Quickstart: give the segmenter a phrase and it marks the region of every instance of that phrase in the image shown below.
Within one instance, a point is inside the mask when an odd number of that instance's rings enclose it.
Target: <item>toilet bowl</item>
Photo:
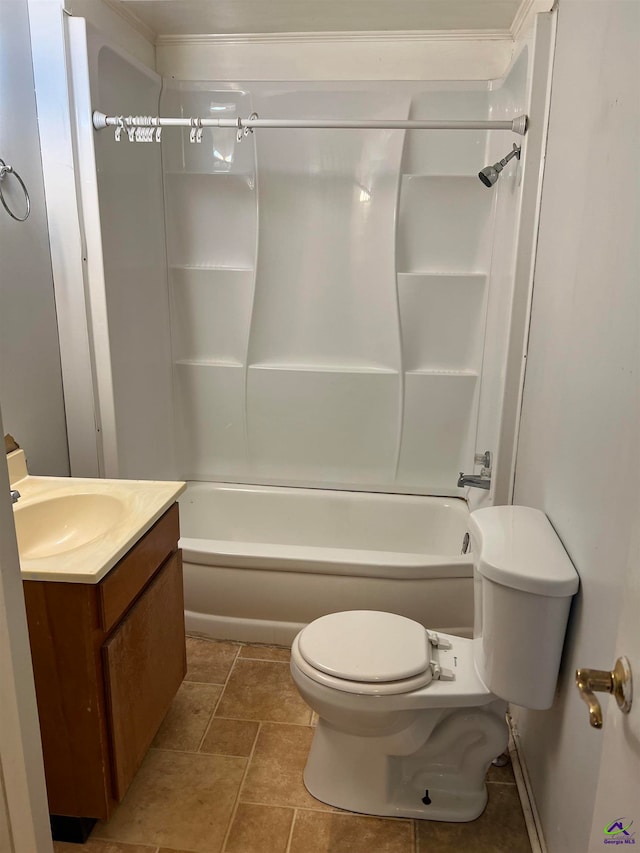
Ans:
[[[471,514],[470,529],[474,559],[475,624],[473,640],[432,632],[411,619],[380,611],[350,611],[330,614],[313,621],[299,633],[292,644],[291,673],[300,694],[320,716],[303,777],[310,794],[327,804],[366,814],[467,822],[481,815],[486,803],[485,775],[492,760],[505,749],[509,737],[505,714],[509,700],[532,708],[547,708],[552,702],[570,601],[578,586],[577,574],[545,515],[525,507],[493,507]]]

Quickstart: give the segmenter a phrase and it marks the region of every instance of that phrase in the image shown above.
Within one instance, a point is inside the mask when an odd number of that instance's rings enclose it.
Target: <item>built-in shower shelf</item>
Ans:
[[[469,370],[463,370],[443,368],[419,368],[405,371],[405,375],[420,376],[437,376],[460,377],[473,377],[477,378],[479,374],[477,371]]]
[[[415,271],[409,272],[398,272],[397,276],[413,281],[420,279],[424,279],[427,287],[429,283],[429,279],[452,279],[462,279],[470,281],[476,280],[478,285],[484,284],[487,274],[483,272],[471,272],[465,271],[459,272],[448,270],[445,271],[437,270],[436,271],[424,272]]]
[[[478,181],[477,172],[453,173],[426,173],[402,172],[402,178],[411,180],[416,179],[428,181],[437,180],[463,180]]]
[[[400,372],[395,369],[387,367],[372,365],[357,365],[345,363],[338,365],[332,365],[321,363],[296,363],[274,362],[257,362],[248,364],[249,370],[264,370],[324,373],[355,374],[373,374],[396,375]]]
[[[242,361],[231,359],[178,359],[173,362],[176,365],[191,367],[204,367],[208,366],[215,367],[226,367],[239,368],[244,366]]]
[[[164,174],[167,176],[195,176],[208,177],[246,179],[255,179],[255,171],[237,172],[220,170],[216,171],[185,169],[176,169],[174,170],[165,170]]]
[[[407,270],[401,269],[397,271],[397,275],[402,277],[429,278],[444,278],[442,277],[477,279],[479,284],[487,277],[488,273],[482,270],[457,269],[452,267],[445,270],[438,268],[413,269]]]
[[[476,183],[479,189],[484,188],[478,179],[477,172],[451,173],[442,174],[436,173],[425,173],[403,172],[401,176],[404,181],[414,181],[435,182],[452,181],[469,182],[475,187]]]
[[[235,266],[213,265],[203,265],[181,264],[170,264],[170,270],[198,270],[216,272],[214,271],[229,272],[235,272],[242,273],[253,272],[255,268],[248,266]]]

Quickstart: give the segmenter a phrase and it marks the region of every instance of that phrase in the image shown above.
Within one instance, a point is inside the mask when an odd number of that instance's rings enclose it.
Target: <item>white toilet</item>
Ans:
[[[532,709],[546,709],[552,704],[571,598],[578,589],[579,577],[545,514],[527,507],[504,506],[481,509],[471,514],[469,527],[474,558],[475,623],[473,640],[431,632],[415,621],[390,613],[374,611],[349,611],[322,616],[301,630],[292,644],[291,674],[303,698],[320,716],[304,774],[305,786],[314,797],[327,804],[366,814],[467,822],[481,815],[486,803],[485,775],[492,760],[505,749],[509,735],[505,717],[508,701]]]

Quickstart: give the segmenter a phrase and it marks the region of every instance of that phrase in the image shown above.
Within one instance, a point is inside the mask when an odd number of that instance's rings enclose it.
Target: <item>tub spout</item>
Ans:
[[[482,474],[478,475],[470,475],[460,472],[457,484],[458,487],[462,487],[469,486],[486,490],[490,490],[491,481],[491,477]]]

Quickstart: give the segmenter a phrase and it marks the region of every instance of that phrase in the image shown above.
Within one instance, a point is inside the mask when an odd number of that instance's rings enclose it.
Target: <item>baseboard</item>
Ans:
[[[510,730],[509,751],[517,787],[524,815],[526,826],[530,841],[532,853],[547,853],[547,848],[545,842],[540,819],[536,806],[532,788],[521,744],[515,723],[509,712],[507,718]]]

